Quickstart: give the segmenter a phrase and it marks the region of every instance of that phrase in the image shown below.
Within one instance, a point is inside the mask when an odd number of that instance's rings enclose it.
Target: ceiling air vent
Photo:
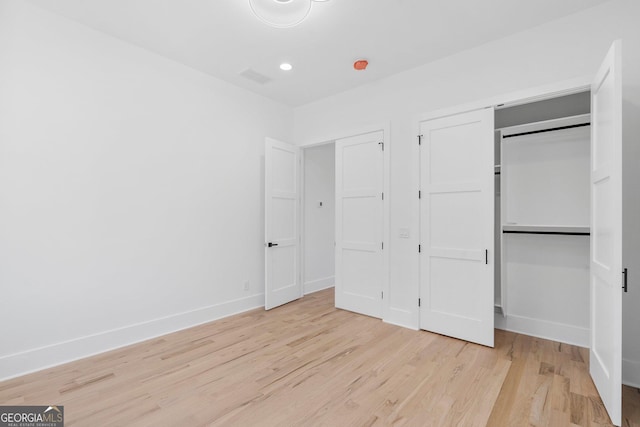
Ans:
[[[260,84],[264,84],[270,82],[272,79],[264,75],[259,73],[251,68],[248,68],[238,73],[242,76],[248,79],[258,83]]]

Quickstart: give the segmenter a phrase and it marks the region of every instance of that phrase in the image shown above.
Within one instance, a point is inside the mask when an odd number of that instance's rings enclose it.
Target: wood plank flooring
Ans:
[[[623,427],[640,427],[640,390],[633,387],[623,386]]]
[[[374,319],[333,308],[333,290],[326,290],[268,312],[259,309],[51,369],[0,383],[0,404],[64,404],[66,426],[452,426],[609,426],[610,422],[587,371],[588,350],[498,330],[495,350],[423,331],[411,331]],[[625,389],[626,426],[640,426],[640,396],[634,388]]]

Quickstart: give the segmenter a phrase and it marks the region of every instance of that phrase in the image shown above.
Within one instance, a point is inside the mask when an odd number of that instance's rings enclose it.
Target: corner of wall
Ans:
[[[336,277],[333,276],[305,282],[303,286],[304,295],[310,294],[316,292],[334,287],[335,279]]]

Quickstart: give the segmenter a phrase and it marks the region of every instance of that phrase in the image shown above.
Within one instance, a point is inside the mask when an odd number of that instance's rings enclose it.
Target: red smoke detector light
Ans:
[[[368,61],[366,60],[358,60],[354,62],[353,66],[355,70],[364,70],[366,69],[368,65]]]

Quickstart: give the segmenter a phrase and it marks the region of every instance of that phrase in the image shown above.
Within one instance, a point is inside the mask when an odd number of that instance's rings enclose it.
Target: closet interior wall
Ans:
[[[334,250],[335,230],[335,143],[326,143],[324,144],[302,149],[304,162],[303,175],[303,279],[304,295],[334,286],[335,278],[335,254]]]
[[[589,221],[590,93],[584,92],[512,106],[498,106],[495,111],[496,145],[495,185],[496,193],[496,273],[495,278],[496,327],[587,347],[589,346]]]

